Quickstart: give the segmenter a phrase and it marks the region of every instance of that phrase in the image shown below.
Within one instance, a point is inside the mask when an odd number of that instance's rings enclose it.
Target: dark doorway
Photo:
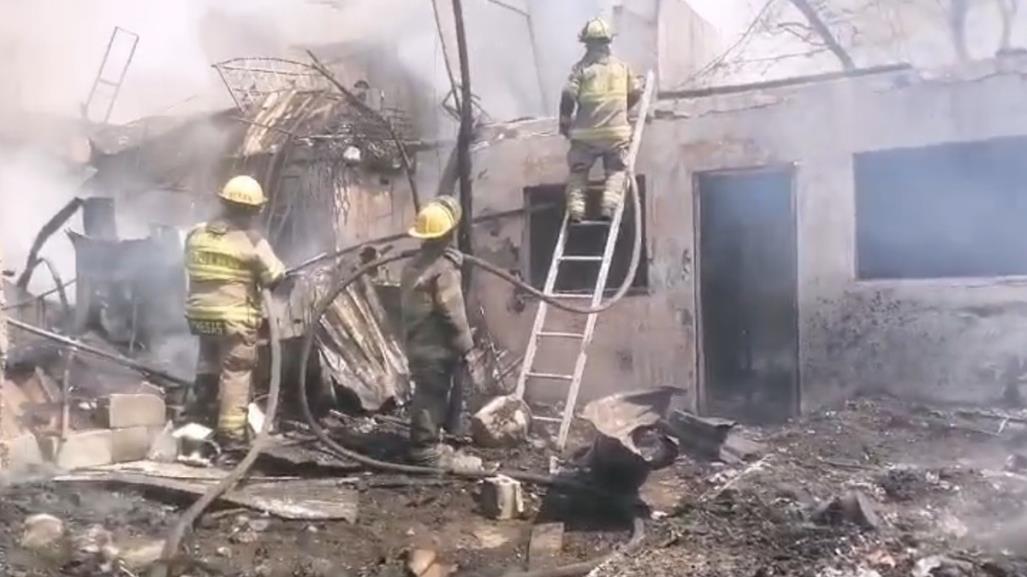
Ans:
[[[797,266],[796,234],[792,192],[793,170],[787,168],[708,173],[698,175],[700,325],[702,376],[701,403],[705,413],[754,422],[778,422],[799,413],[798,375]]]

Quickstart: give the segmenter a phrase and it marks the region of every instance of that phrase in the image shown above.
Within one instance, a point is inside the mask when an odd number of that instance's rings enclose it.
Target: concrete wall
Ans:
[[[677,125],[675,138],[658,146],[675,149],[681,172],[795,163],[798,231],[801,378],[804,409],[832,401],[862,389],[876,389],[907,396],[956,401],[988,401],[1002,396],[1002,369],[1027,347],[1027,330],[1023,322],[1027,285],[1024,279],[960,279],[862,282],[855,279],[855,225],[853,159],[855,153],[1027,134],[1027,103],[1023,98],[1027,62],[1008,60],[1000,63],[985,62],[960,70],[931,75],[912,72],[878,75],[697,100],[666,103],[668,110],[689,119],[669,122]],[[678,183],[680,194],[692,196],[690,178]]]
[[[1004,60],[936,73],[904,71],[659,102],[656,119],[649,123],[637,166],[647,185],[646,219],[649,287],[600,317],[581,393],[586,399],[629,388],[665,385],[685,387],[694,402],[697,380],[694,176],[699,171],[794,165],[797,219],[801,386],[804,411],[868,389],[937,400],[987,402],[1001,397],[1008,367],[1018,366],[1027,346],[1027,277],[880,281],[859,281],[855,273],[855,216],[853,155],[857,153],[1027,134],[1027,60]],[[564,184],[566,143],[549,120],[495,126],[474,151],[475,215],[523,208],[525,187]],[[495,341],[518,355],[525,349],[536,305],[506,283],[478,272],[473,296]],[[477,254],[521,275],[529,269],[525,219],[510,217],[474,226]],[[396,218],[350,219],[344,228],[346,239],[363,240],[396,233],[401,227]],[[433,196],[443,150],[421,154],[419,169],[422,198]],[[412,215],[406,188],[396,181],[388,203],[396,214]],[[553,346],[539,357],[542,370],[564,363],[575,350]],[[580,328],[583,318],[555,316],[554,330]],[[564,396],[562,386],[534,390],[554,399]]]
[[[669,385],[690,389],[695,380],[694,297],[690,273],[692,265],[691,231],[677,225],[691,220],[692,202],[681,184],[689,178],[672,149],[657,145],[674,138],[675,124],[659,122],[651,125],[638,169],[647,178],[648,196],[645,216],[650,233],[647,247],[650,258],[648,291],[626,297],[623,302],[599,318],[582,387],[583,398],[591,398],[630,388]],[[475,158],[476,213],[483,214],[521,208],[524,204],[524,188],[545,185],[563,186],[567,176],[565,158],[567,142],[556,134],[554,123],[541,121],[524,125],[500,141],[479,151]],[[475,277],[475,295],[485,310],[488,325],[498,343],[518,354],[525,349],[535,313],[535,301],[519,295],[508,283],[480,274]],[[526,223],[521,217],[475,227],[478,254],[512,271],[527,272]],[[570,344],[548,343],[535,368],[547,372],[570,372],[577,349]],[[553,311],[549,330],[580,332],[585,318]],[[561,400],[566,389],[558,383],[531,388],[538,396]]]
[[[906,396],[955,401],[990,401],[1002,396],[1005,368],[1027,348],[1027,278],[858,281],[855,277],[854,153],[1027,134],[1027,61],[1004,60],[941,73],[895,72],[724,95],[662,102],[656,119],[649,124],[638,167],[648,183],[647,221],[650,262],[648,293],[629,298],[600,319],[582,391],[587,398],[626,388],[673,384],[694,391],[697,367],[693,179],[695,172],[795,164],[798,231],[800,356],[803,409],[829,403],[862,390],[880,390]],[[476,212],[498,211],[521,207],[524,187],[565,182],[565,142],[553,134],[551,124],[528,124],[475,154]],[[524,350],[534,310],[533,302],[524,307],[509,285],[480,275],[474,283],[498,342],[517,352]],[[526,271],[525,225],[515,218],[475,229],[480,254],[513,270]],[[549,356],[560,357],[567,353],[555,349]],[[549,390],[558,398],[563,389]]]

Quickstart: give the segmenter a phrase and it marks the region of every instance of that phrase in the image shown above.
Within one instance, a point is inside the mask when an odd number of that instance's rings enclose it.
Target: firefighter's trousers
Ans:
[[[411,444],[415,449],[434,445],[441,441],[441,431],[447,419],[449,407],[449,397],[453,390],[453,380],[460,365],[459,360],[419,359],[410,359],[411,378],[416,385],[411,408]]]
[[[257,332],[241,330],[218,336],[200,335],[200,348],[197,369],[197,383],[217,381],[218,395],[217,433],[223,438],[238,441],[245,441],[247,429],[247,412],[250,399],[253,371],[257,363]]]
[[[604,215],[609,215],[619,207],[627,180],[626,163],[629,143],[625,141],[608,143],[595,143],[573,140],[568,155],[569,176],[566,190],[567,212],[574,218],[579,220],[585,216],[586,204],[586,191],[588,183],[589,172],[597,159],[602,159],[605,175],[605,181],[601,204]]]

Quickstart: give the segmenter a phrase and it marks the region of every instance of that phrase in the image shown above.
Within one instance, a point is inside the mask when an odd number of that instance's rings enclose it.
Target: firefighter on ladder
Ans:
[[[443,195],[438,197],[420,210],[414,226],[408,231],[409,236],[423,241],[419,253],[407,263],[402,272],[400,289],[404,346],[415,387],[411,410],[409,461],[419,465],[464,470],[481,468],[481,459],[458,452],[442,442],[441,432],[447,417],[456,371],[466,370],[473,342],[466,314],[461,281],[462,256],[451,248],[453,236],[461,216],[461,209],[455,198]]]
[[[632,133],[627,111],[641,98],[642,86],[627,65],[612,56],[610,46],[614,36],[608,24],[599,17],[588,22],[579,34],[579,40],[586,45],[586,54],[573,68],[561,96],[560,109],[560,132],[572,141],[568,157],[569,175],[566,193],[567,212],[571,221],[577,222],[585,218],[586,204],[585,192],[591,168],[597,159],[602,158],[606,177],[601,204],[600,219],[609,220],[620,204],[626,183],[626,158]]]
[[[256,229],[257,219],[265,203],[265,197],[259,182],[248,176],[236,176],[227,182],[219,195],[222,206],[221,214],[215,220],[195,226],[186,238],[186,265],[189,281],[186,315],[191,331],[199,337],[200,343],[195,385],[195,394],[190,413],[213,421],[212,409],[216,408],[216,432],[219,443],[228,451],[245,448],[247,441],[247,415],[253,371],[257,363],[257,334],[262,320],[261,287],[274,286],[285,276],[285,268],[268,243]]]

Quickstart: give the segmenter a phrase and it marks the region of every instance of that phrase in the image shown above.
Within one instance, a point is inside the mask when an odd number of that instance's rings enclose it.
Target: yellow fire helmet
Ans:
[[[254,207],[259,207],[264,205],[266,201],[261,185],[254,178],[244,175],[234,177],[228,181],[220,192],[219,197],[225,201],[237,204]]]
[[[438,195],[433,201],[441,204],[450,211],[450,212],[458,224],[462,217],[462,209],[458,200],[454,197],[450,195]]]
[[[458,205],[452,197],[440,196],[422,208],[416,217],[415,226],[408,230],[409,236],[420,239],[437,239],[443,237],[455,228],[460,218]]]
[[[614,35],[612,29],[606,21],[602,18],[595,18],[587,22],[579,34],[579,41],[584,43],[595,42],[612,42]]]

